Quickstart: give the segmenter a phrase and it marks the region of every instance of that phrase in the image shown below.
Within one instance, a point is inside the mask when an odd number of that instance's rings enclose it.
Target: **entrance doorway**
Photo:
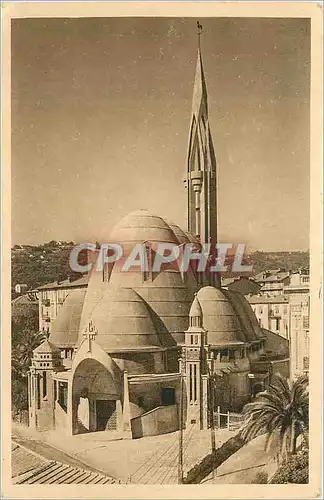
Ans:
[[[96,430],[99,431],[112,430],[116,430],[117,426],[116,403],[116,401],[112,400],[96,400]]]

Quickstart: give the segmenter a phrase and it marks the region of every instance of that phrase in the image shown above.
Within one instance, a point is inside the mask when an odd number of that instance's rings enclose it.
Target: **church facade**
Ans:
[[[271,379],[274,364],[269,350],[267,333],[261,329],[249,304],[241,293],[221,288],[219,276],[215,273],[200,273],[192,266],[185,272],[175,263],[171,266],[164,266],[156,273],[152,267],[153,256],[159,243],[169,243],[181,247],[190,242],[199,248],[205,243],[217,244],[216,177],[216,161],[208,117],[207,92],[203,69],[200,47],[197,60],[190,130],[186,177],[188,224],[186,231],[156,215],[140,210],[127,215],[114,228],[108,240],[122,245],[125,258],[136,244],[145,244],[149,267],[143,272],[136,269],[123,272],[120,263],[108,264],[99,272],[93,266],[87,288],[73,289],[67,294],[53,323],[49,338],[34,351],[29,376],[29,409],[30,425],[40,430],[61,429],[70,434],[99,431],[116,432],[127,439],[176,431],[179,427],[179,407],[183,409],[184,422],[200,422],[200,428],[207,428],[210,424],[211,413],[218,405],[225,411],[240,411],[257,390],[262,390]],[[284,345],[278,369],[288,372],[288,346]],[[272,353],[276,351],[275,342],[286,342],[281,338],[275,339],[271,336]]]

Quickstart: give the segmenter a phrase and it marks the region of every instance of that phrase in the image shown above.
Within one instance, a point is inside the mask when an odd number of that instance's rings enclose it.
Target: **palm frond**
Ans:
[[[252,439],[263,433],[266,433],[266,448],[268,448],[275,437],[277,438],[278,453],[283,457],[296,452],[296,441],[299,435],[303,435],[305,443],[307,442],[308,430],[309,397],[308,390],[308,381],[307,377],[302,377],[293,382],[284,379],[281,375],[277,375],[273,382],[267,389],[256,396],[255,400],[245,406],[243,412],[247,420],[241,432],[242,438],[247,442]]]

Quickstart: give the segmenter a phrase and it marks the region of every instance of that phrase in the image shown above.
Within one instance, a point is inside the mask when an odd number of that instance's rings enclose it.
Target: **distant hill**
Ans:
[[[31,289],[58,280],[63,280],[69,277],[76,279],[81,276],[70,269],[69,264],[69,256],[74,244],[73,242],[58,242],[53,241],[38,246],[22,245],[15,245],[12,249],[11,262],[12,270],[12,298],[17,297],[14,288],[17,283],[25,283]],[[256,251],[246,256],[244,261],[248,264],[253,266],[253,275],[265,270],[281,268],[294,271],[309,265],[309,252],[264,252]]]
[[[69,265],[69,256],[74,244],[73,242],[57,242],[53,241],[42,245],[37,246],[25,245],[16,245],[12,248],[11,257],[12,298],[15,298],[17,295],[14,290],[16,283],[27,284],[28,288],[32,289],[53,281],[66,279],[69,277],[75,279],[82,276],[72,271]]]
[[[291,252],[263,252],[257,251],[248,255],[247,258],[248,263],[253,266],[253,275],[257,274],[266,270],[277,269],[281,268],[285,270],[297,271],[300,268],[309,267],[309,252],[289,251]]]

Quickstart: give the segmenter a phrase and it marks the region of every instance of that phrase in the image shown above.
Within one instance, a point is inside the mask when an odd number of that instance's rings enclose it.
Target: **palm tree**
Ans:
[[[302,376],[292,382],[284,378],[278,374],[273,384],[269,385],[267,390],[257,394],[255,401],[246,405],[243,412],[247,419],[241,434],[245,442],[247,442],[256,437],[262,434],[267,434],[266,447],[268,448],[273,439],[276,437],[279,454],[283,458],[291,454],[295,454],[297,450],[297,440],[298,436],[302,436],[306,445],[308,446],[309,408],[308,377]]]

